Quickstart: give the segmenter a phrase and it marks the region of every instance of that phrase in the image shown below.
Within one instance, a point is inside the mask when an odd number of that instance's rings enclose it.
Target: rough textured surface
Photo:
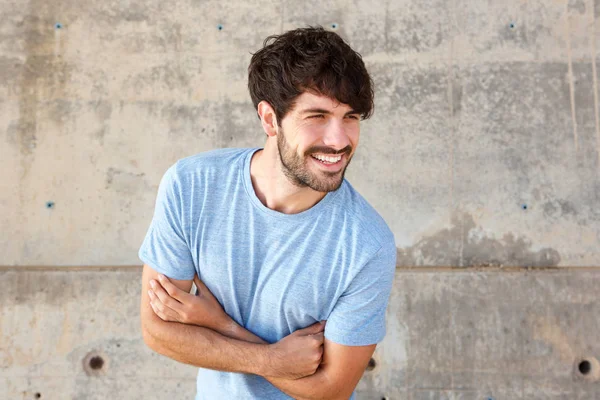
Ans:
[[[468,1],[413,0],[305,2],[287,1],[201,2],[186,0],[170,4],[156,1],[102,2],[0,0],[0,158],[4,167],[0,172],[0,223],[10,235],[0,235],[0,265],[130,265],[138,263],[136,252],[150,221],[158,182],[166,169],[178,159],[208,149],[233,146],[260,146],[264,139],[246,88],[246,69],[252,52],[257,50],[266,36],[296,27],[320,24],[339,33],[362,54],[375,79],[377,93],[375,117],[364,124],[360,148],[347,176],[387,220],[395,234],[402,266],[472,266],[476,265],[573,266],[599,265],[600,211],[600,127],[597,74],[600,3],[591,0],[474,2]]]
[[[600,399],[598,376],[598,271],[571,267],[600,266],[600,110],[599,106],[600,0],[531,0],[479,1],[458,0],[306,1],[178,1],[0,0],[0,266],[16,266],[11,272],[0,270],[0,310],[0,399],[190,398],[194,390],[194,370],[158,356],[143,347],[138,330],[139,269],[78,271],[65,266],[138,265],[137,252],[150,221],[160,177],[177,159],[213,148],[259,146],[265,140],[246,89],[246,71],[251,55],[268,35],[316,23],[339,33],[363,56],[376,84],[376,115],[363,124],[361,144],[346,177],[384,217],[396,235],[399,268],[389,313],[388,336],[375,355],[377,366],[359,383],[360,398],[426,400]],[[583,357],[591,361],[592,374],[581,378],[576,367]],[[25,266],[48,265],[57,270],[32,271]]]
[[[140,267],[113,270],[79,271],[62,270],[50,271],[0,271],[0,281],[10,283],[0,296],[0,399],[36,399],[35,394],[40,393],[40,399],[100,399],[113,398],[132,399],[151,398],[162,399],[173,398],[173,394],[178,392],[193,393],[195,389],[194,369],[155,354],[144,345],[139,328]],[[92,370],[91,374],[84,369],[84,360],[91,354],[101,356],[104,362],[100,370]]]
[[[388,335],[374,355],[375,369],[366,372],[358,387],[359,399],[386,399],[513,400],[597,399],[600,392],[600,347],[595,334],[600,328],[596,289],[600,284],[600,270],[588,270],[575,273],[564,270],[523,272],[502,272],[398,271],[388,313]],[[53,270],[16,269],[0,271],[0,281],[12,283],[0,291],[0,399],[33,399],[37,392],[44,399],[142,399],[193,398],[195,368],[178,363],[153,353],[142,344],[138,312],[141,268],[99,269],[70,271],[58,268]],[[577,371],[582,359],[593,363],[591,372],[585,376]],[[95,371],[88,362],[99,355],[103,366]]]

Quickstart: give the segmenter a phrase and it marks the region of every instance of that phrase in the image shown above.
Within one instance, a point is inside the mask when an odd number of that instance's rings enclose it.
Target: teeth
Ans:
[[[321,161],[323,161],[331,163],[334,163],[339,162],[342,156],[341,155],[335,156],[314,155],[313,155],[313,157]]]

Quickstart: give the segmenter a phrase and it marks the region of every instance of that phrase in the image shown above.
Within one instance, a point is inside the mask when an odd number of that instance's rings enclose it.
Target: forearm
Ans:
[[[330,400],[341,399],[346,399],[350,396],[341,393],[341,388],[337,388],[328,378],[325,370],[322,365],[313,375],[298,379],[289,379],[266,376],[263,377],[280,390],[290,396],[298,400],[326,399]],[[246,329],[236,324],[227,335],[232,338],[247,341],[266,344],[266,342]]]
[[[153,332],[151,341],[155,344],[150,346],[153,350],[178,361],[200,367],[231,372],[249,373],[262,376],[281,391],[298,400],[308,400],[325,399],[332,400],[349,398],[346,388],[340,387],[330,380],[323,364],[313,375],[298,379],[275,378],[269,364],[268,343],[261,338],[246,329],[235,323],[221,329],[222,334],[200,326],[160,321],[167,325],[157,329],[143,330]]]
[[[324,369],[320,367],[314,374],[300,379],[292,380],[277,378],[265,378],[272,384],[280,390],[290,396],[298,400],[313,400],[322,399],[333,400],[342,399],[347,400],[350,395],[342,393],[344,388],[338,388],[328,377]]]
[[[267,345],[228,337],[207,328],[173,322],[166,322],[153,315],[148,315],[143,327],[144,340],[150,348],[159,353],[180,362],[210,369],[232,372],[250,373],[259,375],[268,374],[269,357]]]

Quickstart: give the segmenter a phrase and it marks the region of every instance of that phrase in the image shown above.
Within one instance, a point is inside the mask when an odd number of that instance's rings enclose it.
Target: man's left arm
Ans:
[[[326,322],[323,361],[315,374],[295,380],[268,379],[271,383],[290,396],[303,400],[316,399],[349,399],[363,374],[376,347],[376,343],[380,342],[385,335],[385,316],[395,274],[396,250],[393,235],[388,240],[367,264],[362,267],[335,305]]]
[[[288,395],[300,400],[327,399],[341,399],[348,400],[362,376],[375,349],[377,344],[362,346],[344,346],[325,339],[322,363],[315,374],[300,379],[292,380],[273,378],[266,378],[269,382]]]

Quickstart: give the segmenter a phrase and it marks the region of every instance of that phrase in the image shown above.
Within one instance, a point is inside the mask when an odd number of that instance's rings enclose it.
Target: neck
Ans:
[[[268,139],[264,149],[255,153],[252,158],[250,166],[250,171],[252,183],[255,192],[260,201],[267,207],[273,210],[287,214],[297,214],[310,208],[316,204],[325,197],[326,193],[315,191],[308,187],[299,187],[293,183],[284,175],[276,143],[272,143],[277,139],[271,138]]]

